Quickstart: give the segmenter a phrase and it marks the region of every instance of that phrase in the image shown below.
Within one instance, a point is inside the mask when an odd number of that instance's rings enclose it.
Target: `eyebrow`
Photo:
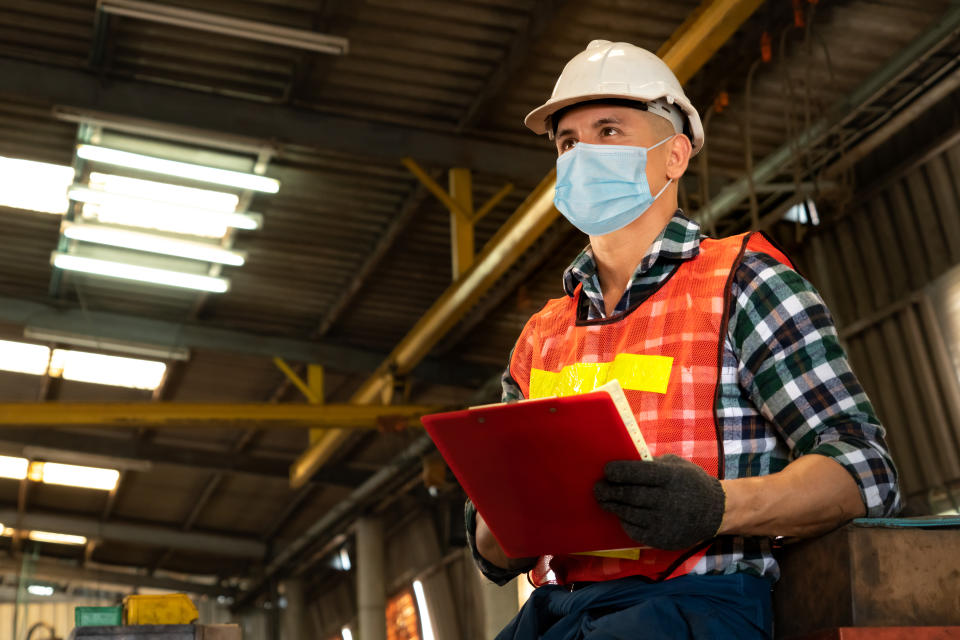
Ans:
[[[596,120],[591,127],[595,129],[601,126],[609,124],[622,124],[622,121],[618,118],[614,116],[607,116]],[[573,129],[567,128],[557,132],[554,138],[559,139],[565,136],[573,133]]]

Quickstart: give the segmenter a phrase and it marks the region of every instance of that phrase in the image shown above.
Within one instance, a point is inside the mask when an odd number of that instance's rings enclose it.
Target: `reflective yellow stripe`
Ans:
[[[666,393],[673,361],[673,357],[637,354],[618,354],[613,362],[601,363],[577,363],[564,367],[559,373],[534,368],[531,372],[529,391],[529,399],[557,396],[567,396],[590,392],[609,381],[616,378],[625,390]]]
[[[639,548],[629,548],[608,550],[574,553],[570,555],[575,555],[613,558],[633,560],[639,560],[640,552],[643,548],[637,547]]]

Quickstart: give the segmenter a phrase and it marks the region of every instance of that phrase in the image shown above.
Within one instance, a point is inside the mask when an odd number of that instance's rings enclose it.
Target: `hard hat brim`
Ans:
[[[558,100],[549,100],[544,104],[528,113],[523,122],[530,130],[539,135],[548,134],[550,127],[550,117],[555,113],[567,107],[580,103],[604,99],[624,99],[638,102],[651,101],[662,98],[662,93],[648,96],[613,92],[609,93],[589,93],[575,96],[571,96]],[[704,144],[704,133],[699,115],[688,100],[675,98],[675,103],[683,111],[690,126],[690,133],[692,137],[692,156],[697,154]]]

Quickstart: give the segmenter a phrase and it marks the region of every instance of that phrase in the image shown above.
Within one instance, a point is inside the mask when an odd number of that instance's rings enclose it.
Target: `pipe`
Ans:
[[[261,559],[266,552],[266,544],[254,539],[214,534],[182,531],[167,527],[117,522],[102,522],[98,519],[54,514],[30,513],[18,514],[17,508],[0,509],[0,522],[11,524],[19,521],[19,527],[25,530],[47,531],[136,544],[167,547],[223,556],[234,556]]]
[[[910,43],[854,91],[833,105],[825,117],[817,121],[791,141],[787,142],[756,165],[751,176],[746,176],[725,188],[696,216],[701,225],[710,225],[730,213],[749,193],[751,180],[755,183],[765,182],[775,177],[797,152],[821,141],[826,135],[875,98],[890,84],[905,74],[935,46],[953,35],[960,27],[960,5],[953,5],[933,27]]]

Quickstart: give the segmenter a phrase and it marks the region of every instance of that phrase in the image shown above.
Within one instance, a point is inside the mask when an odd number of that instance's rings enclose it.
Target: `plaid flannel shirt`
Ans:
[[[722,431],[726,479],[765,475],[782,470],[797,457],[813,453],[833,458],[851,474],[858,486],[869,517],[892,516],[900,507],[897,473],[884,442],[884,430],[848,362],[829,311],[813,286],[796,272],[763,253],[747,252],[733,277],[728,332],[726,336],[716,415]],[[702,235],[698,224],[677,211],[646,253],[613,314],[630,309],[631,301],[645,298],[658,288],[683,262],[698,255]],[[725,574],[744,572],[776,579],[780,576],[769,537],[720,536],[694,570],[694,574]],[[605,305],[593,255],[588,246],[563,273],[563,289],[569,297],[582,282],[587,319],[603,318]],[[489,564],[477,553],[474,537],[475,510],[468,500],[466,514],[469,541],[481,572],[501,585],[517,574]],[[504,403],[524,398],[508,367],[502,381]]]

